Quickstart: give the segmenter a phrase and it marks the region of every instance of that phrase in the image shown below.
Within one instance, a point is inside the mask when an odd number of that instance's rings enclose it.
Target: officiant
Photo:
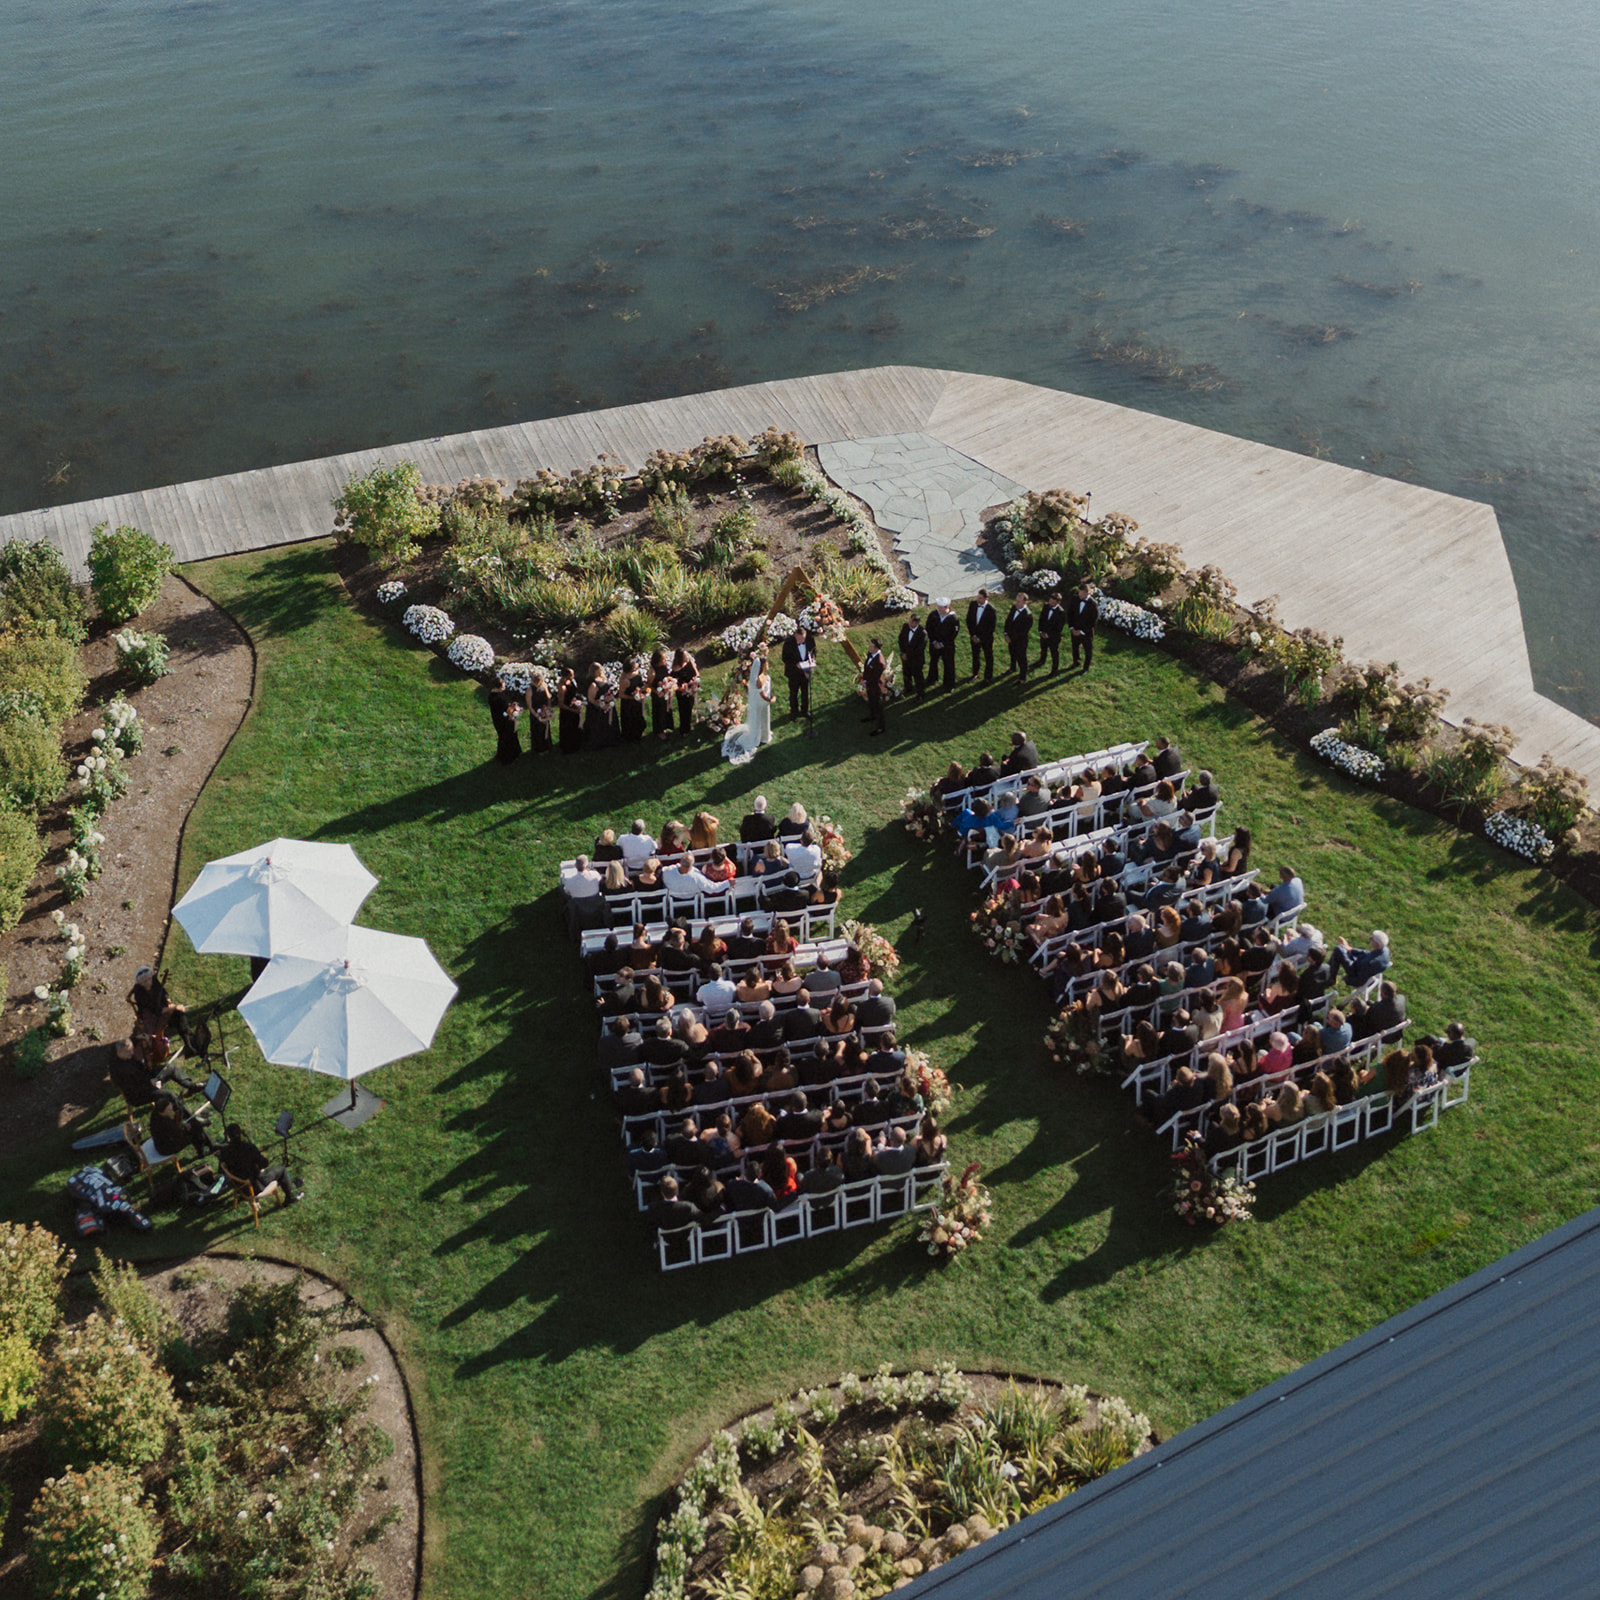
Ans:
[[[816,660],[814,647],[805,626],[797,626],[793,635],[783,643],[782,659],[788,684],[791,716],[810,715],[810,688]]]

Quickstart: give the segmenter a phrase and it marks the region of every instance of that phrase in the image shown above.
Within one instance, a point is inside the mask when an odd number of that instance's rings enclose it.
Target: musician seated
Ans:
[[[205,1157],[216,1153],[215,1144],[198,1118],[187,1113],[180,1100],[169,1091],[159,1090],[153,1099],[150,1126],[150,1139],[159,1156],[165,1159],[181,1155],[185,1149],[192,1149],[197,1157]]]
[[[276,1184],[284,1195],[286,1203],[296,1203],[304,1196],[304,1188],[284,1164],[271,1162],[245,1135],[241,1125],[235,1122],[226,1126],[226,1141],[217,1152],[217,1158],[225,1175],[236,1181],[248,1183],[254,1195],[259,1196]]]
[[[151,1105],[164,1085],[171,1083],[186,1092],[194,1092],[201,1087],[180,1070],[168,1057],[169,1053],[163,1036],[157,1051],[161,1059],[159,1065],[151,1066],[151,1041],[139,1033],[118,1041],[111,1049],[108,1064],[108,1071],[114,1086],[122,1093],[129,1107],[135,1109]]]

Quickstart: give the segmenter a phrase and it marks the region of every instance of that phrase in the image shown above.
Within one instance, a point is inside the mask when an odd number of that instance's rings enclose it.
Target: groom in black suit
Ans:
[[[815,652],[805,628],[801,625],[782,646],[782,659],[789,690],[790,716],[810,715],[810,686],[815,664]]]
[[[991,681],[994,673],[994,638],[999,619],[986,588],[980,588],[976,598],[969,606],[966,621],[972,657],[972,677],[977,678],[981,656],[984,668],[984,681]]]

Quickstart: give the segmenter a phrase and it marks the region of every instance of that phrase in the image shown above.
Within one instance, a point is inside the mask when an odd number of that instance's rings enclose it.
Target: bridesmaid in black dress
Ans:
[[[674,711],[673,696],[676,685],[672,677],[666,650],[659,648],[652,655],[650,680],[653,729],[659,738],[666,739],[671,736]]]
[[[585,710],[585,697],[577,682],[572,668],[564,667],[561,672],[557,694],[559,713],[559,748],[563,754],[572,754],[582,749],[584,740],[583,729]]]
[[[518,759],[523,752],[517,729],[517,719],[521,709],[520,699],[508,690],[504,678],[497,675],[494,679],[489,698],[490,715],[498,738],[496,758],[502,765],[508,765]]]
[[[631,658],[621,683],[619,711],[621,739],[635,744],[644,738],[646,730],[646,713],[645,704],[648,694],[648,682],[645,657]]]
[[[532,752],[548,751],[552,744],[550,726],[555,707],[543,669],[533,668],[525,702],[528,714],[529,748]]]
[[[619,741],[618,724],[615,700],[616,690],[601,663],[592,663],[586,692],[587,710],[584,726],[585,742],[589,749],[609,748]]]

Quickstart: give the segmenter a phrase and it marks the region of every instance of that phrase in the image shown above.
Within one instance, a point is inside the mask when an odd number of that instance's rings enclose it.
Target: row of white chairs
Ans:
[[[769,1250],[785,1244],[861,1226],[876,1224],[936,1206],[942,1196],[945,1162],[897,1175],[881,1175],[852,1182],[826,1194],[802,1194],[784,1208],[737,1212],[708,1222],[657,1231],[657,1252],[661,1271],[669,1271]]]
[[[824,937],[798,942],[796,950],[787,957],[753,956],[744,958],[724,957],[720,962],[725,975],[736,979],[748,971],[757,968],[767,969],[781,959],[790,961],[799,975],[804,976],[814,971],[824,958],[832,965],[843,959],[851,945],[844,937]],[[660,975],[664,984],[675,992],[704,981],[703,973],[698,968],[667,971],[659,967],[635,969],[635,978],[652,972]],[[600,973],[593,976],[595,993],[603,994],[616,987],[617,973]],[[600,947],[596,945],[586,952],[591,954]]]
[[[1466,1103],[1469,1097],[1472,1061],[1448,1070],[1438,1083],[1397,1098],[1386,1091],[1362,1097],[1329,1113],[1319,1113],[1290,1127],[1274,1129],[1264,1137],[1215,1154],[1209,1165],[1217,1172],[1233,1171],[1241,1181],[1252,1181],[1319,1155],[1343,1150],[1409,1122],[1408,1132],[1413,1134],[1436,1126],[1441,1112]]]
[[[652,939],[659,939],[672,925],[687,925],[693,938],[708,920],[721,938],[737,933],[742,921],[749,918],[756,932],[765,935],[776,921],[784,921],[797,942],[804,944],[834,937],[839,903],[836,897],[832,902],[789,911],[776,912],[763,910],[735,914],[723,911],[691,908],[687,902],[681,902],[669,911],[663,906],[651,914],[634,917],[631,921],[618,920],[616,926],[584,928],[579,937],[580,953],[585,956],[602,949],[609,933],[630,933],[634,926],[642,924]]]
[[[1138,822],[1103,825],[1084,833],[1056,835],[1049,857],[1037,858],[1040,866],[1046,869],[1054,862],[1069,866],[1075,858],[1090,850],[1099,851],[1107,841],[1114,841],[1124,852],[1151,833],[1162,819],[1146,819]],[[1158,869],[1157,863],[1128,861],[1116,878],[1131,885],[1147,885]],[[1194,813],[1195,823],[1201,830],[1200,838],[1215,838],[1215,824],[1220,805]],[[1001,872],[1009,870],[1000,864],[982,862],[983,881],[981,892],[989,892]],[[1018,828],[1010,830],[1022,835],[1045,823],[1048,813],[1036,818],[1020,819]],[[1184,861],[1195,855],[1193,849],[1180,853],[1174,861]]]
[[[994,794],[1014,788],[1020,790],[1030,776],[1039,776],[1042,782],[1052,786],[1075,777],[1086,767],[1098,768],[1113,763],[1120,769],[1147,749],[1149,740],[1122,742],[1081,754],[1053,760],[1008,774],[991,783],[968,786],[944,793],[941,798],[945,810],[953,817],[974,799],[991,799]]]
[[[1063,842],[1125,828],[1153,829],[1160,821],[1176,822],[1177,810],[1165,817],[1123,816],[1128,802],[1153,798],[1159,782],[1099,798],[1091,802],[1071,801],[1059,802],[1033,818],[1019,815],[1012,821],[998,823],[986,818],[985,827],[1021,837],[1043,827],[1048,828],[1054,838]],[[1197,821],[1204,815],[1214,821],[1216,806],[1193,814]],[[1189,775],[1185,772],[1177,775],[1174,781],[1180,784]],[[973,861],[969,865],[978,866],[981,862]]]

